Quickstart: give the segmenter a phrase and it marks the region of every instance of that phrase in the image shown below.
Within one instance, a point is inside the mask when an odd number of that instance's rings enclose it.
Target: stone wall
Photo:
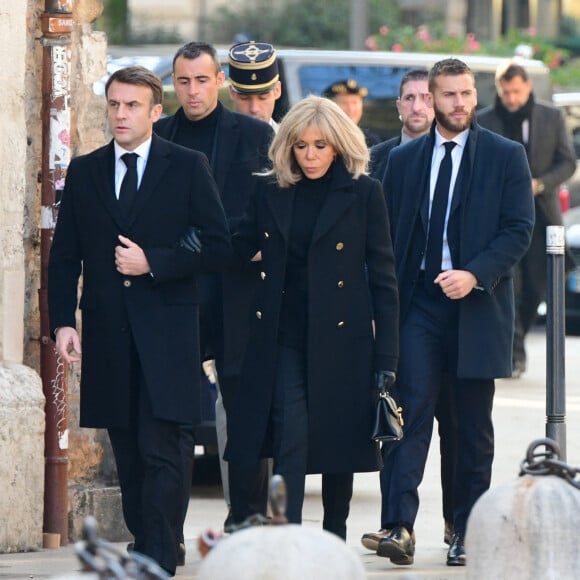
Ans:
[[[0,490],[0,552],[36,550],[42,547],[44,496],[44,398],[40,376],[40,338],[39,289],[41,285],[40,258],[42,160],[42,99],[43,55],[41,17],[45,9],[45,0],[26,0],[15,2],[3,2],[0,12],[0,36],[11,41],[0,44],[0,81],[4,89],[0,118],[4,138],[0,142],[0,309]],[[69,372],[68,440],[69,476],[69,538],[61,538],[62,545],[79,538],[82,521],[89,513],[99,516],[99,529],[103,536],[118,539],[127,533],[122,522],[119,490],[115,486],[116,474],[106,434],[102,431],[78,429],[78,369],[76,364]],[[71,115],[70,132],[71,156],[91,151],[105,142],[105,100],[94,94],[91,86],[105,74],[107,45],[105,34],[92,31],[91,24],[102,10],[102,0],[74,0],[70,109]]]
[[[29,140],[27,130],[27,87],[29,28],[29,5],[25,2],[3,3],[0,13],[0,38],[11,40],[0,44],[0,83],[4,90],[0,118],[3,137],[0,142],[0,265],[0,489],[0,551],[5,552],[38,549],[42,544],[42,532],[44,475],[44,399],[38,374],[33,369],[23,365],[25,346],[28,340],[23,321],[26,317],[28,301],[32,298],[28,282],[28,250],[33,244],[26,240],[33,230],[28,225],[29,209],[28,200],[36,195],[35,179],[28,179]],[[32,271],[36,261],[32,258]]]
[[[44,484],[44,400],[40,378],[32,369],[15,363],[3,362],[0,366],[0,483],[2,490],[0,494],[0,552],[12,552],[36,550],[42,547]]]

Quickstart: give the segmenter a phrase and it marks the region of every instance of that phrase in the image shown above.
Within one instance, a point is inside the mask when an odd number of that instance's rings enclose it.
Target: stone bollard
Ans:
[[[466,539],[468,580],[563,580],[580,578],[580,551],[578,547],[578,531],[580,527],[580,491],[578,482],[574,480],[577,470],[559,462],[555,459],[540,463],[539,476],[529,474],[534,470],[526,469],[526,474],[516,480],[507,482],[485,493],[476,503],[469,518]]]
[[[37,550],[42,547],[43,533],[44,459],[44,399],[40,377],[29,367],[4,361],[0,365],[0,479],[2,483],[0,495],[0,552],[20,552]]]
[[[239,531],[220,541],[209,553],[200,566],[198,580],[291,580],[321,580],[327,578],[335,580],[365,580],[365,574],[363,566],[358,556],[341,540],[324,530],[289,524],[290,525],[253,527]]]

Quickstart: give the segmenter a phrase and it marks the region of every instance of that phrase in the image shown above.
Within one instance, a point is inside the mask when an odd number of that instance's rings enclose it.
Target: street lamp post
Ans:
[[[547,304],[546,339],[546,436],[558,443],[560,450],[560,459],[566,462],[565,387],[565,316],[564,291],[565,275],[564,271],[565,257],[565,226],[547,226],[546,231],[547,277],[547,287],[546,300]]]

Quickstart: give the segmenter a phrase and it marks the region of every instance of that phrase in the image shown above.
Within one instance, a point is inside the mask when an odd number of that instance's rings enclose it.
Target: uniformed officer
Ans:
[[[359,126],[363,114],[364,106],[364,99],[368,94],[368,89],[359,85],[357,81],[351,78],[342,80],[335,82],[326,88],[323,92],[324,97],[334,100],[347,115]],[[367,129],[360,127],[364,134],[366,143],[369,148],[379,143],[380,139],[377,135]]]
[[[280,80],[276,51],[271,44],[251,41],[239,43],[231,47],[229,54],[229,92],[236,111],[269,123],[276,132],[278,126],[273,117],[276,103],[282,94],[282,84]]]

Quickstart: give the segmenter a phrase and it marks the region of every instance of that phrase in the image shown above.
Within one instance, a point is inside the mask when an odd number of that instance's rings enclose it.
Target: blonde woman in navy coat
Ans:
[[[268,152],[274,168],[263,176],[234,237],[236,251],[244,262],[261,261],[261,280],[251,317],[251,334],[243,365],[241,385],[228,428],[226,459],[237,467],[254,465],[266,454],[274,457],[274,472],[285,477],[288,493],[288,521],[301,523],[306,473],[323,473],[324,528],[345,539],[354,472],[374,471],[379,469],[378,451],[370,438],[377,384],[393,383],[398,359],[398,298],[387,212],[380,183],[366,175],[368,152],[362,132],[332,100],[311,96],[296,104],[285,116]],[[243,498],[232,497],[232,508],[236,521],[250,514],[238,513]]]

